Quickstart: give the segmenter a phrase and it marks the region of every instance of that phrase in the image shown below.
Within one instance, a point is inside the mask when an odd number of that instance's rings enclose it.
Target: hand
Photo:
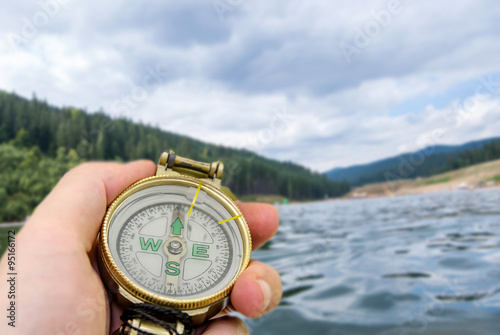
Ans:
[[[16,265],[17,271],[16,304],[16,328],[9,327],[4,315],[0,324],[0,334],[30,334],[53,335],[87,334],[94,335],[111,333],[120,326],[121,309],[114,303],[110,304],[96,266],[96,253],[95,242],[107,205],[130,184],[155,173],[156,165],[150,161],[139,161],[126,164],[93,162],[82,164],[66,174],[52,191],[37,208],[16,238]],[[248,317],[258,317],[275,308],[281,299],[281,283],[278,273],[270,267],[258,261],[252,261],[238,279],[231,294],[232,305],[235,310]],[[260,246],[276,232],[278,225],[278,213],[272,206],[254,203],[238,203],[248,222],[252,237],[254,248]],[[198,334],[243,334],[248,333],[242,320],[229,316],[221,316],[196,329]],[[7,267],[6,256],[0,261],[0,298],[2,310],[10,303],[7,299]],[[228,309],[220,314],[227,314]]]

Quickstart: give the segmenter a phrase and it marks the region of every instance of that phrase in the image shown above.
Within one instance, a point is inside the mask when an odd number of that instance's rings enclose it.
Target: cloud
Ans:
[[[376,0],[362,3],[323,0],[312,3],[295,0],[230,2],[234,5],[221,17],[214,8],[213,1],[151,2],[146,4],[129,1],[117,3],[86,1],[43,0],[39,3],[8,3],[0,14],[0,88],[30,96],[33,92],[55,105],[73,105],[93,111],[101,108],[115,116],[125,116],[206,141],[237,147],[249,147],[269,157],[297,162],[321,171],[334,167],[366,162],[395,154],[400,150],[413,148],[418,140],[436,128],[451,128],[441,142],[452,144],[499,134],[498,92],[490,91],[476,107],[477,111],[458,127],[449,127],[447,119],[449,113],[475,95],[474,91],[481,79],[493,75],[493,81],[500,81],[500,66],[497,59],[500,52],[500,23],[493,9],[497,4],[493,0],[428,3],[401,0],[397,11],[390,12],[391,1]],[[341,47],[343,42],[353,46],[358,50],[347,58]],[[282,124],[276,121],[277,115],[290,115]],[[307,161],[296,152],[307,153]],[[158,70],[157,78],[149,78]]]

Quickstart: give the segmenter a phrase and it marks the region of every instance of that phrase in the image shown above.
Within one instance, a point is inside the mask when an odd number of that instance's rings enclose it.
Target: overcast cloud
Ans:
[[[42,0],[38,2],[5,2],[0,13],[0,88],[30,97],[33,92],[55,105],[71,105],[93,111],[100,109],[115,117],[122,116],[159,126],[164,129],[214,143],[255,150],[264,156],[301,163],[316,171],[372,161],[433,143],[453,144],[500,135],[500,8],[494,0],[421,2],[405,0],[350,2],[345,1],[247,0],[204,0],[175,2],[151,1],[138,3],[130,1],[110,2],[63,0]]]

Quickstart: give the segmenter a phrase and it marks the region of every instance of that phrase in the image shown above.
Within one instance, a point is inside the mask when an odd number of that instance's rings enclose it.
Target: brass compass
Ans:
[[[228,304],[228,296],[237,278],[250,262],[251,240],[247,224],[230,191],[220,185],[223,168],[221,161],[208,164],[177,156],[172,150],[161,155],[156,175],[141,180],[130,186],[114,200],[107,210],[100,233],[99,256],[101,274],[107,287],[115,294],[119,303],[126,307],[133,303],[145,303],[167,307],[189,314],[194,325],[201,324],[221,311]],[[154,334],[171,334],[151,321],[133,320],[134,327],[121,330],[126,334],[138,334],[137,329]],[[174,323],[178,332],[182,333],[184,325],[177,320],[167,320]]]

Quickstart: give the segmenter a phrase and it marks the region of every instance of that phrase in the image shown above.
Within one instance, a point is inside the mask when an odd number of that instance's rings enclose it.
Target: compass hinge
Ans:
[[[176,155],[173,150],[169,150],[162,153],[158,162],[156,175],[171,174],[179,173],[180,174],[185,174],[202,179],[206,179],[220,188],[220,184],[224,167],[222,162],[218,161],[207,163],[193,160]]]

